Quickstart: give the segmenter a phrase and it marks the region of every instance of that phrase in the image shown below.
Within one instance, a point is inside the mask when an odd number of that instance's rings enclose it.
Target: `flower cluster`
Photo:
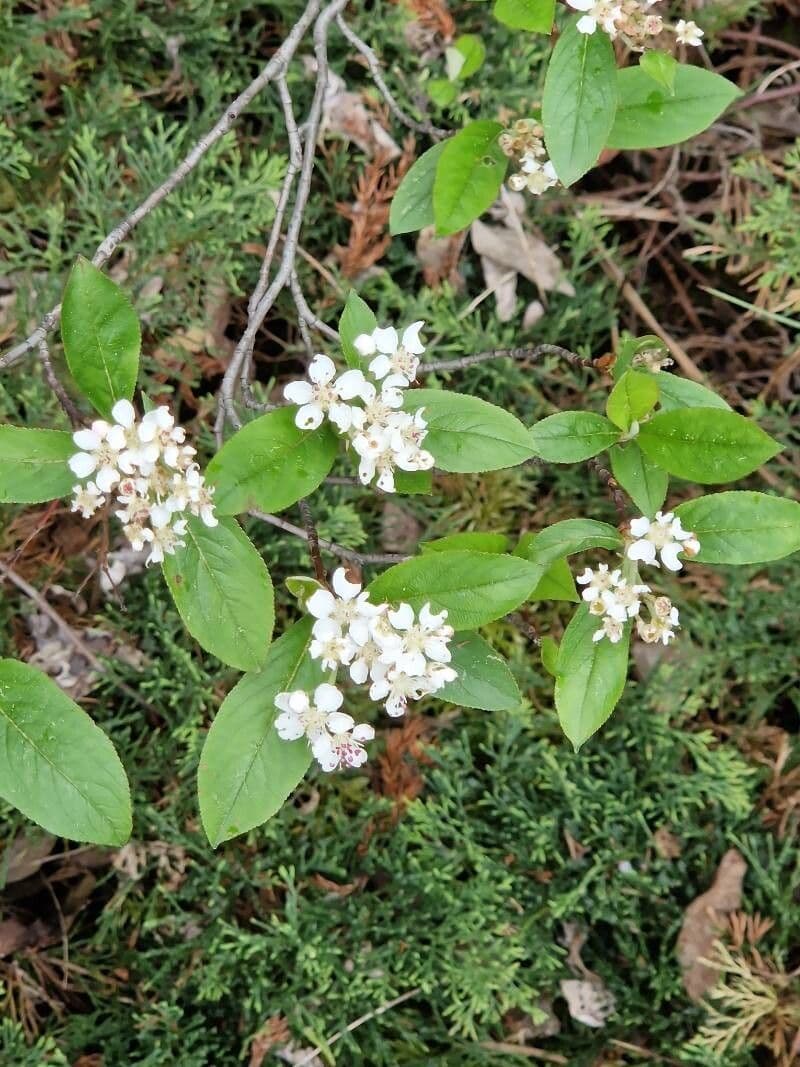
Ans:
[[[661,642],[666,645],[674,638],[679,622],[678,610],[666,596],[653,596],[650,586],[622,577],[622,571],[601,563],[596,570],[588,567],[576,580],[583,587],[582,598],[589,606],[589,612],[603,619],[600,626],[593,636],[595,642],[608,638],[611,643],[618,643],[623,637],[625,624],[635,619],[638,636],[647,643]],[[691,558],[699,552],[701,546],[693,533],[684,530],[680,521],[672,512],[657,512],[654,520],[642,517],[632,520],[625,554],[628,560],[660,566],[657,555],[668,570],[677,571],[682,568],[679,552]],[[647,606],[651,618],[646,622],[641,615],[643,605]]]
[[[434,614],[426,603],[416,616],[410,604],[402,603],[395,610],[387,604],[374,605],[360,583],[350,582],[344,568],[338,568],[332,578],[333,591],[320,588],[309,597],[306,607],[315,620],[309,654],[331,672],[346,667],[352,681],[361,685],[370,682],[369,697],[383,703],[388,714],[394,717],[404,714],[408,702],[435,693],[458,676],[450,664],[449,644],[454,629],[446,623],[447,611]],[[355,723],[352,717],[340,711],[343,695],[335,685],[327,683],[316,688],[313,700],[302,690],[277,694],[275,702],[281,713],[276,720],[276,729],[280,737],[291,740],[306,736],[316,759],[324,770],[361,765],[367,758],[362,743],[375,735],[372,726]]]
[[[540,195],[559,182],[553,164],[548,158],[543,139],[543,127],[532,119],[521,119],[500,135],[499,144],[504,154],[516,160],[520,170],[510,176],[508,183],[510,188],[515,191],[526,189],[534,195]]]
[[[577,24],[578,31],[585,34],[593,34],[599,26],[612,40],[621,37],[632,48],[641,51],[648,40],[660,34],[666,27],[660,15],[650,13],[650,8],[659,0],[566,0],[572,8],[583,13]],[[692,46],[699,46],[704,32],[692,21],[681,19],[672,28],[679,43]]]
[[[346,435],[359,457],[359,480],[366,486],[377,476],[376,486],[386,492],[395,492],[395,470],[416,471],[432,469],[434,457],[420,446],[428,433],[422,407],[412,414],[402,411],[404,390],[415,380],[421,355],[425,350],[418,337],[423,322],[415,322],[404,331],[401,339],[393,327],[377,328],[370,334],[363,334],[355,339],[354,345],[364,358],[372,357],[368,370],[373,380],[369,380],[361,370],[350,369],[337,376],[336,366],[328,356],[321,354],[315,356],[308,369],[308,380],[293,381],[284,388],[285,399],[300,405],[295,420],[299,428],[309,430],[318,428],[327,417],[341,435]]]
[[[87,519],[106,503],[107,495],[113,494],[119,507],[115,512],[133,549],[140,552],[149,545],[148,564],[160,562],[180,545],[187,526],[186,513],[200,517],[209,528],[217,525],[213,504],[213,489],[207,486],[194,459],[197,450],[185,443],[185,430],[174,423],[174,418],[166,407],[154,408],[138,420],[132,403],[120,399],[112,409],[113,423],[96,419],[89,428],[77,431],[72,438],[80,450],[69,459],[68,466],[83,484],[74,485],[72,509]]]

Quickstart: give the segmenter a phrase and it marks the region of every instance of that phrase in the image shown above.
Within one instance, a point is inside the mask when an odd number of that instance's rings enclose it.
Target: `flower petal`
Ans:
[[[361,583],[355,583],[350,581],[347,577],[346,571],[344,567],[339,567],[334,573],[331,584],[336,595],[347,601],[354,599],[361,591]]]
[[[80,452],[73,455],[68,461],[68,466],[77,477],[82,478],[87,477],[96,470],[97,464],[96,460],[94,456],[84,452]]]
[[[333,361],[325,354],[320,353],[315,355],[308,369],[308,375],[312,382],[318,385],[327,384],[333,380],[336,374],[336,367]]]
[[[323,589],[318,589],[309,597],[306,603],[307,611],[317,619],[321,619],[329,617],[335,606],[335,598],[329,590]]]
[[[307,404],[313,400],[315,393],[313,386],[308,382],[304,380],[297,380],[287,384],[284,388],[283,393],[284,397],[291,402],[300,405]]]
[[[356,337],[353,343],[355,348],[362,356],[366,357],[374,354],[376,350],[376,346],[374,338],[372,334],[364,333]]]
[[[315,430],[322,424],[324,417],[324,413],[319,405],[312,403],[308,403],[299,408],[295,417],[295,422],[298,428],[305,430]]]
[[[349,732],[355,724],[355,721],[351,715],[340,711],[334,711],[327,716],[326,723],[329,730],[335,734],[340,734]]]
[[[136,415],[134,407],[128,399],[121,399],[115,403],[111,412],[113,419],[124,428],[129,429],[133,426]]]
[[[81,449],[87,451],[93,451],[99,448],[102,441],[101,436],[90,429],[83,429],[73,433],[73,442]]]
[[[425,348],[420,341],[419,334],[420,330],[424,327],[424,321],[420,320],[412,324],[404,330],[402,337],[402,346],[410,353],[416,355],[420,355],[425,352]]]
[[[372,335],[378,352],[384,353],[390,355],[396,353],[399,346],[399,337],[396,329],[392,326],[385,328],[376,328]]]
[[[315,689],[314,696],[314,703],[319,710],[328,713],[332,713],[338,711],[342,704],[344,699],[342,692],[335,686],[329,683],[322,683]]]

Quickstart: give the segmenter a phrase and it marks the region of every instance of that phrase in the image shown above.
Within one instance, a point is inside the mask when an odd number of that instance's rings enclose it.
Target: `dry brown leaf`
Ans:
[[[574,1020],[594,1028],[603,1028],[607,1019],[617,1008],[614,996],[600,980],[587,980],[569,979],[561,981],[560,986],[562,994],[566,1000],[569,1013]]]
[[[500,322],[507,322],[515,317],[518,272],[483,254],[480,258],[486,287],[493,291],[497,316]]]
[[[360,876],[353,881],[348,883],[338,883],[318,873],[312,876],[310,880],[313,885],[326,892],[328,899],[339,898],[345,898],[358,891],[362,890],[367,882],[366,876]]]
[[[653,837],[654,845],[657,853],[663,859],[675,859],[680,857],[682,851],[679,839],[665,825],[657,829]]]
[[[677,956],[683,972],[683,985],[690,998],[699,1001],[716,982],[719,973],[700,961],[712,954],[714,941],[718,939],[728,914],[739,909],[741,904],[742,886],[747,867],[746,861],[738,850],[730,849],[723,856],[710,888],[698,897],[687,907],[677,943]]]
[[[563,267],[559,258],[540,236],[506,225],[493,225],[477,220],[470,226],[470,236],[473,247],[477,254],[488,257],[505,268],[515,270],[533,283],[542,292],[555,291],[571,297],[575,294],[574,288],[564,276]]]
[[[357,145],[369,157],[380,157],[390,161],[401,156],[401,149],[381,123],[375,112],[369,110],[362,95],[348,90],[342,78],[330,72],[324,101],[321,133],[329,132]]]
[[[540,300],[533,300],[527,306],[523,315],[522,326],[523,331],[529,331],[542,319],[545,313],[545,309]]]
[[[56,840],[54,836],[47,834],[16,837],[4,850],[0,859],[0,874],[4,883],[9,884],[26,879],[39,871],[43,861],[52,851]]]
[[[285,1044],[290,1039],[290,1032],[287,1020],[278,1014],[267,1019],[263,1025],[251,1038],[249,1067],[261,1067],[267,1053],[277,1046]]]
[[[449,11],[445,0],[393,0],[410,11],[424,28],[444,39],[445,43],[449,43],[455,33],[456,26],[453,18]]]
[[[443,237],[436,236],[435,227],[429,225],[420,231],[416,244],[416,253],[423,272],[423,278],[427,287],[436,288],[445,280],[457,290],[463,288],[464,281],[458,270],[459,259],[466,237],[466,231]]]

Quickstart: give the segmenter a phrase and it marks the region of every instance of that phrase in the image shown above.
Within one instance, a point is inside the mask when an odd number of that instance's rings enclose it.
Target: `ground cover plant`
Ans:
[[[8,806],[2,953],[8,1062],[502,1062],[521,1058],[568,1062],[790,1062],[800,1024],[795,975],[796,625],[790,590],[800,541],[793,444],[791,238],[791,125],[763,128],[759,114],[793,95],[791,43],[745,10],[708,9],[705,36],[687,11],[658,14],[637,5],[437,4],[195,6],[182,11],[16,7],[3,16],[7,47],[3,244],[5,269],[0,490],[7,520],[0,569],[6,587],[1,796],[45,831],[37,834]],[[764,206],[730,220],[717,190],[727,182],[771,192]],[[770,133],[748,159],[730,129]],[[698,66],[689,52],[709,44],[712,63]],[[725,271],[748,275],[737,296]]]

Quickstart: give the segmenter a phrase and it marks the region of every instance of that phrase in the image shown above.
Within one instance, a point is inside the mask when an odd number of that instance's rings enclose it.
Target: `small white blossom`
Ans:
[[[616,644],[621,640],[624,633],[624,624],[608,615],[603,618],[602,626],[593,634],[592,638],[593,642],[598,642],[606,637],[612,644]]]
[[[509,187],[515,191],[527,190],[534,195],[539,196],[552,187],[558,184],[558,177],[553,164],[549,159],[543,162],[531,159],[522,159],[520,172],[511,175],[508,181]]]
[[[361,584],[352,582],[347,578],[345,567],[335,570],[332,580],[333,592],[326,589],[318,589],[307,599],[306,608],[315,619],[312,631],[313,636],[321,641],[328,641],[346,636],[361,646],[370,638],[370,622],[382,609],[370,603],[368,593],[362,590]],[[349,659],[341,661],[348,663]]]
[[[300,406],[295,418],[296,425],[301,429],[312,430],[319,428],[326,416],[343,432],[349,429],[352,422],[351,407],[343,402],[336,381],[336,366],[327,355],[317,353],[309,366],[308,371],[309,381],[302,380],[289,383],[284,387],[284,396],[290,401]]]
[[[363,743],[374,738],[374,728],[367,724],[356,724],[351,716],[339,710],[343,702],[343,695],[337,687],[329,683],[323,683],[314,690],[313,700],[302,690],[278,693],[275,698],[275,705],[282,713],[276,717],[275,725],[278,736],[285,740],[296,740],[306,736],[313,754],[324,771],[332,771],[341,766],[358,767],[368,759]]]
[[[642,640],[648,643],[655,643],[659,641],[666,646],[675,638],[675,628],[679,627],[679,612],[667,597],[655,598],[650,604],[651,618],[647,623],[642,618],[637,619],[637,631]]]
[[[678,572],[682,567],[682,563],[678,558],[679,552],[691,558],[700,551],[700,544],[693,534],[684,530],[680,520],[671,512],[665,513],[657,512],[654,521],[642,516],[630,522],[630,533],[633,540],[628,546],[626,553],[629,559],[643,562],[658,567],[657,554],[668,571]]]
[[[95,420],[88,429],[79,430],[73,434],[73,441],[81,450],[69,459],[68,464],[73,473],[79,478],[84,479],[95,473],[95,481],[99,490],[103,493],[109,493],[120,478],[120,472],[118,468],[120,448],[108,437],[113,428],[106,420]]]
[[[370,372],[378,381],[390,375],[396,375],[403,379],[402,384],[407,386],[415,380],[420,361],[418,357],[426,351],[419,338],[419,333],[424,324],[423,320],[406,327],[401,340],[395,327],[377,328],[370,334],[359,335],[353,343],[362,356],[367,357],[377,353],[369,365]]]
[[[616,35],[616,24],[622,13],[621,6],[608,0],[567,0],[569,6],[576,10],[584,13],[575,26],[579,32],[585,34],[593,34],[599,26],[608,34],[613,37]]]
[[[584,572],[576,577],[577,583],[586,586],[582,593],[583,600],[589,603],[600,600],[602,592],[613,589],[620,579],[621,574],[619,570],[610,571],[607,564],[601,563],[595,571],[587,567]]]
[[[88,518],[95,514],[98,509],[104,505],[106,500],[94,482],[88,482],[85,486],[77,485],[73,487],[73,498],[71,512],[80,511],[83,518]]]
[[[368,724],[357,724],[351,716],[342,712],[334,712],[327,717],[325,731],[317,735],[311,742],[312,753],[324,771],[331,772],[343,766],[357,767],[366,762],[368,755],[362,743],[373,739],[375,735],[374,728]]]
[[[700,46],[704,33],[694,21],[681,19],[675,24],[675,32],[677,41],[683,44],[691,46]]]

